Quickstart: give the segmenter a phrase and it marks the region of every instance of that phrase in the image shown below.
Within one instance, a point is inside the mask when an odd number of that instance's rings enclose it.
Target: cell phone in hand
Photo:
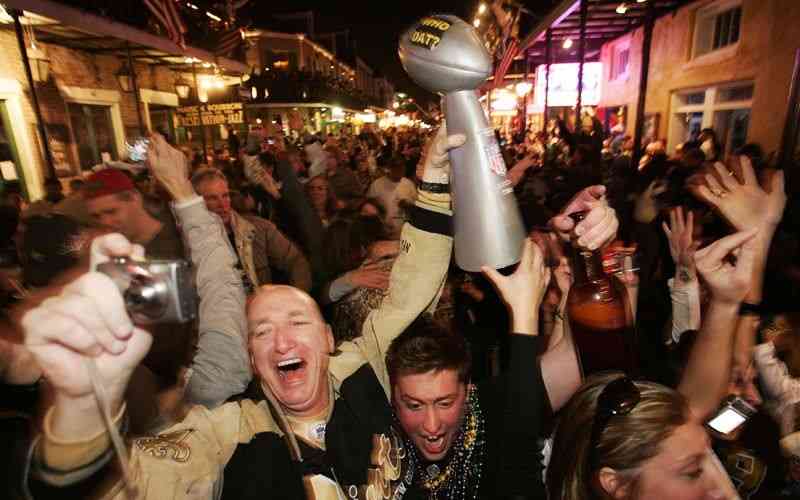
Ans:
[[[734,397],[726,400],[723,404],[720,409],[706,424],[709,428],[723,436],[728,436],[736,431],[744,425],[757,411],[757,410],[741,397]]]
[[[143,163],[146,159],[150,144],[149,138],[138,138],[131,144],[126,142],[126,146],[129,160],[134,163]]]

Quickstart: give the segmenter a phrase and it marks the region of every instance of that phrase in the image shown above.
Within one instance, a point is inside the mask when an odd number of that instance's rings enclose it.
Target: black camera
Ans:
[[[122,292],[126,308],[134,323],[142,325],[166,323],[185,323],[193,320],[197,313],[197,299],[190,266],[183,260],[161,260],[137,261],[124,257],[118,257],[97,266],[97,270],[109,276]]]

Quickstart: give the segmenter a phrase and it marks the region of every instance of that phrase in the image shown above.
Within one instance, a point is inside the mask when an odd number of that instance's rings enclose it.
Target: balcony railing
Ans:
[[[363,109],[369,106],[385,107],[386,103],[376,96],[369,95],[356,87],[354,82],[331,76],[303,71],[273,71],[256,77],[245,83],[246,86],[255,85],[259,90],[257,99],[250,101],[255,103],[266,102],[308,103],[319,102],[333,104],[352,109]],[[264,98],[263,88],[268,90],[268,97]]]

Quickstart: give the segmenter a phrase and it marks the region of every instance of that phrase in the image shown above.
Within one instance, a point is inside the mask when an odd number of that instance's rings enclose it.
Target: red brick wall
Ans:
[[[46,124],[60,124],[69,127],[65,102],[58,89],[59,85],[86,88],[119,91],[121,96],[119,105],[124,127],[134,129],[138,128],[138,121],[134,92],[122,92],[115,76],[127,58],[110,55],[98,55],[49,44],[40,44],[51,62],[51,77],[49,83],[37,85],[37,94],[43,119]],[[22,106],[26,124],[21,125],[26,128],[31,144],[39,150],[34,153],[34,168],[39,169],[43,178],[45,170],[40,140],[27,82],[14,30],[0,31],[0,51],[4,57],[0,58],[0,78],[17,80],[21,85],[25,94],[22,100]],[[174,73],[166,67],[135,63],[138,87],[167,92],[174,92]],[[77,159],[73,157],[69,160],[75,164]]]

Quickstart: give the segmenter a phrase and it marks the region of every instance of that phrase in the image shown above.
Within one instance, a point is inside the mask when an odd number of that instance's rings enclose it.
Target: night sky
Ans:
[[[467,20],[471,19],[477,8],[478,0],[431,0],[423,1],[415,0],[371,1],[329,0],[325,2],[305,0],[250,0],[260,10],[267,10],[275,12],[294,12],[313,9],[318,14],[315,19],[316,31],[321,33],[341,30],[347,28],[351,29],[351,35],[357,42],[357,52],[360,57],[395,84],[397,91],[408,92],[421,100],[431,100],[433,96],[411,82],[404,72],[397,56],[397,43],[400,33],[419,18],[431,13],[445,13],[454,14]]]

